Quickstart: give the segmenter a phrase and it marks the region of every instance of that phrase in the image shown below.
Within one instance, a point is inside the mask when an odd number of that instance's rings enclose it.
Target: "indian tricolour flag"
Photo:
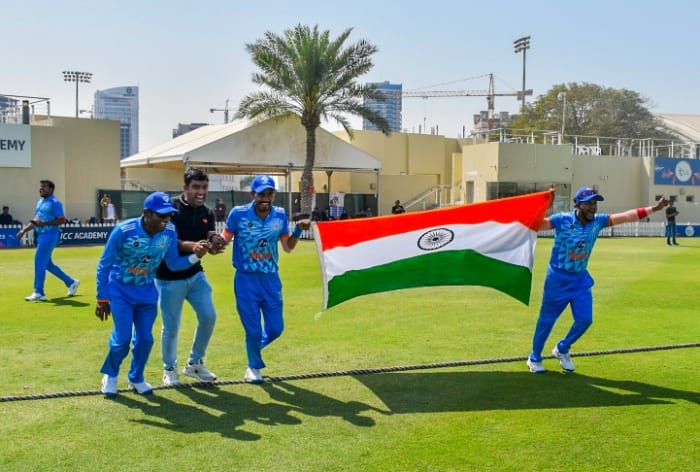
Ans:
[[[415,287],[454,285],[476,285],[490,287],[503,292],[526,304],[529,304],[534,254],[538,230],[553,198],[553,191],[547,191],[527,195],[447,208],[371,218],[315,223],[314,229],[324,284],[324,309],[361,295]]]

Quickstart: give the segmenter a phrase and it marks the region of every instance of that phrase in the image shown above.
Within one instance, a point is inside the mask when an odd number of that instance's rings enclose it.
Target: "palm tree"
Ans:
[[[373,67],[371,57],[378,49],[364,39],[347,47],[343,47],[353,28],[346,29],[337,39],[331,39],[329,31],[320,32],[317,25],[312,28],[300,24],[280,36],[269,31],[260,39],[246,47],[259,71],[253,74],[252,81],[267,89],[249,94],[242,99],[237,112],[237,118],[269,118],[290,113],[299,116],[306,133],[306,155],[301,181],[301,213],[310,214],[312,202],[313,170],[315,162],[316,132],[322,120],[339,122],[352,139],[354,133],[346,115],[356,115],[368,120],[385,134],[389,135],[389,124],[383,116],[363,105],[363,98],[385,100],[384,94],[373,85],[360,85],[355,80]]]

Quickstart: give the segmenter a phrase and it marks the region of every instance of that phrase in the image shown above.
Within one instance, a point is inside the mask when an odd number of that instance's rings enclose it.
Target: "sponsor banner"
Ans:
[[[684,225],[676,224],[676,233],[678,236],[691,237],[700,237],[700,225]]]
[[[61,227],[60,245],[101,245],[105,244],[114,226],[98,226],[94,227]]]
[[[671,158],[667,157],[656,157],[654,163],[654,184],[659,185],[671,185],[700,186],[700,159]]]
[[[21,242],[15,235],[21,230],[21,225],[16,227],[0,227],[0,249],[21,247]]]
[[[344,210],[344,204],[345,192],[329,192],[329,198],[330,216],[337,220],[341,216]]]
[[[0,167],[31,167],[31,127],[28,125],[14,124],[0,124]]]

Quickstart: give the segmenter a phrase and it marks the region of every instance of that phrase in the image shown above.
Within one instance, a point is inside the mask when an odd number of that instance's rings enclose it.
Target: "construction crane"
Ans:
[[[401,92],[403,98],[422,98],[426,99],[431,98],[457,97],[478,96],[485,96],[487,100],[488,120],[493,120],[495,113],[495,97],[500,96],[513,96],[518,97],[518,100],[522,99],[523,93],[519,91],[517,92],[495,92],[494,81],[494,73],[489,74],[489,86],[488,90],[478,90],[430,91],[423,91],[417,90]],[[525,95],[532,95],[532,89],[525,90]]]
[[[229,122],[229,111],[233,109],[229,109],[229,99],[225,99],[225,105],[223,109],[214,108],[210,108],[210,113],[218,112],[220,111],[224,112],[224,119],[226,124],[230,123]]]

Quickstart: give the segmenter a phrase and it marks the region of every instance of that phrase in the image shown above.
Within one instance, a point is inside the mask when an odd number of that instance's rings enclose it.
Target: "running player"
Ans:
[[[597,203],[604,200],[603,196],[590,187],[582,187],[576,193],[573,200],[576,208],[572,211],[555,214],[543,220],[540,230],[554,229],[555,237],[545,280],[541,307],[533,338],[532,350],[527,361],[528,369],[534,373],[544,373],[545,369],[542,364],[542,351],[556,321],[566,307],[570,304],[574,321],[567,335],[554,346],[552,353],[559,361],[562,368],[566,371],[573,372],[575,368],[569,353],[571,347],[586,331],[592,323],[592,287],[594,282],[587,270],[588,261],[599,233],[604,227],[640,220],[668,205],[667,198],[661,198],[654,206],[629,210],[623,213],[609,214],[597,214]]]
[[[25,298],[26,301],[48,301],[44,289],[45,280],[47,271],[61,280],[68,289],[67,296],[74,296],[81,281],[71,277],[52,261],[52,254],[60,239],[60,232],[59,225],[64,224],[66,220],[62,203],[54,196],[55,184],[50,180],[41,180],[39,188],[40,198],[36,204],[35,217],[17,233],[17,237],[20,241],[26,233],[33,229],[36,235],[36,248],[34,265],[35,271],[33,293]]]

